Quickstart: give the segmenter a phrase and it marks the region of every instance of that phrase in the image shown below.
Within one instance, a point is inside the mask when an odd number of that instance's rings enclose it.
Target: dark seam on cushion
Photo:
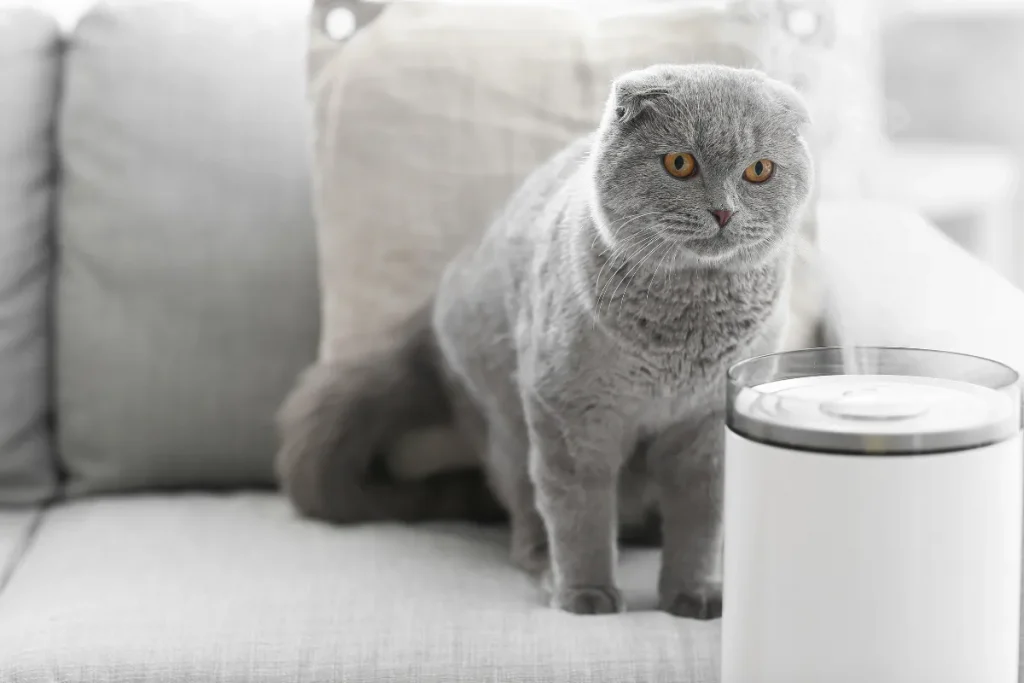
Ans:
[[[22,532],[21,537],[15,544],[10,557],[0,568],[0,598],[27,554],[32,544],[35,539],[50,505],[48,504],[36,509],[31,519]]]
[[[43,415],[43,424],[46,432],[48,447],[47,458],[53,477],[51,503],[66,498],[67,471],[60,450],[59,423],[57,412],[58,395],[57,370],[57,324],[56,317],[60,252],[61,200],[64,187],[61,127],[66,87],[66,68],[71,44],[71,29],[61,26],[54,42],[52,57],[57,64],[53,87],[53,108],[48,130],[50,159],[49,163],[51,190],[45,237],[46,248],[45,261],[49,271],[46,284],[44,325],[43,329],[46,359],[46,408]],[[4,584],[0,577],[0,591]]]

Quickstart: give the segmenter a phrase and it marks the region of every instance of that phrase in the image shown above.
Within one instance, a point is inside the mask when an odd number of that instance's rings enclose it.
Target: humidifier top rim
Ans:
[[[912,455],[978,448],[1012,438],[1021,432],[1022,414],[1019,374],[1004,364],[975,356],[919,349],[872,347],[842,349],[829,347],[763,356],[738,364],[729,370],[727,424],[732,431],[754,440],[783,447],[815,451],[865,455]]]

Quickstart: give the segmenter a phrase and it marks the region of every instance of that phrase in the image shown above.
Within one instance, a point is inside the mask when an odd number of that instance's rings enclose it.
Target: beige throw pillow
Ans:
[[[310,48],[310,93],[315,113],[315,190],[322,296],[321,360],[354,361],[393,342],[393,329],[432,297],[441,271],[452,256],[481,233],[501,205],[528,173],[574,138],[595,129],[612,80],[623,72],[661,62],[708,62],[757,67],[800,86],[813,101],[817,78],[801,68],[800,51],[823,49],[784,38],[770,12],[775,3],[734,3],[732,10],[685,2],[634,12],[627,3],[610,12],[585,3],[421,2],[366,3],[336,0],[319,2],[313,12]],[[796,267],[790,347],[813,345],[820,295],[811,267],[801,261]],[[813,242],[813,221],[807,220],[804,237]],[[350,21],[358,28],[350,36],[342,37]]]

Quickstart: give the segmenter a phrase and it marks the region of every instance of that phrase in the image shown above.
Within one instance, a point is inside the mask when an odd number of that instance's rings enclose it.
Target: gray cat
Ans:
[[[571,145],[528,178],[481,241],[450,264],[435,300],[432,333],[423,314],[400,333],[407,341],[399,355],[355,368],[315,367],[304,376],[279,415],[282,444],[277,465],[286,490],[300,511],[338,521],[496,516],[494,503],[470,473],[451,473],[415,483],[387,480],[371,464],[405,430],[454,419],[482,460],[489,484],[512,522],[512,559],[526,570],[549,577],[552,605],[576,613],[609,613],[624,609],[614,578],[616,538],[649,540],[653,520],[665,547],[659,589],[661,609],[682,616],[711,619],[720,615],[721,473],[725,371],[732,362],[777,348],[785,323],[791,245],[813,182],[810,155],[801,134],[808,113],[795,91],[754,71],[705,65],[651,67],[616,80],[598,132]]]
[[[530,177],[477,247],[455,260],[447,270],[436,299],[433,325],[448,369],[484,414],[488,437],[484,458],[499,497],[511,513],[514,559],[529,570],[543,570],[550,554],[553,605],[575,613],[610,613],[624,608],[614,577],[617,525],[644,519],[648,506],[656,505],[663,522],[663,563],[659,584],[660,608],[680,616],[711,618],[720,615],[721,490],[725,372],[734,361],[776,349],[784,328],[792,241],[812,185],[811,157],[800,132],[808,114],[796,91],[755,71],[702,65],[652,67],[617,79],[597,133],[570,146]]]

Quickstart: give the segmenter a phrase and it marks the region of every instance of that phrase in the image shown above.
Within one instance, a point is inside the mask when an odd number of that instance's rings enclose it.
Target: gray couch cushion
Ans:
[[[60,198],[57,366],[58,442],[72,492],[184,485],[272,484],[273,414],[300,369],[315,356],[318,319],[314,233],[309,205],[304,88],[304,9],[301,3],[166,0],[161,2],[114,0],[98,5],[83,17],[71,38],[60,122],[64,180]]]
[[[53,495],[57,472],[51,459],[47,419],[47,292],[50,268],[49,251],[54,176],[52,128],[57,91],[59,62],[58,28],[53,20],[36,10],[6,4],[0,8],[0,505],[36,502]]]
[[[284,502],[269,494],[216,496],[146,497],[77,502],[48,512],[29,551],[0,600],[0,679],[6,683],[146,681],[152,683],[296,683],[396,683],[565,682],[709,683],[717,680],[718,623],[680,620],[651,610],[656,576],[656,551],[624,553],[621,574],[633,612],[612,617],[577,617],[546,608],[535,586],[508,563],[504,534],[459,526],[412,528],[397,526],[331,527],[294,518]]]

